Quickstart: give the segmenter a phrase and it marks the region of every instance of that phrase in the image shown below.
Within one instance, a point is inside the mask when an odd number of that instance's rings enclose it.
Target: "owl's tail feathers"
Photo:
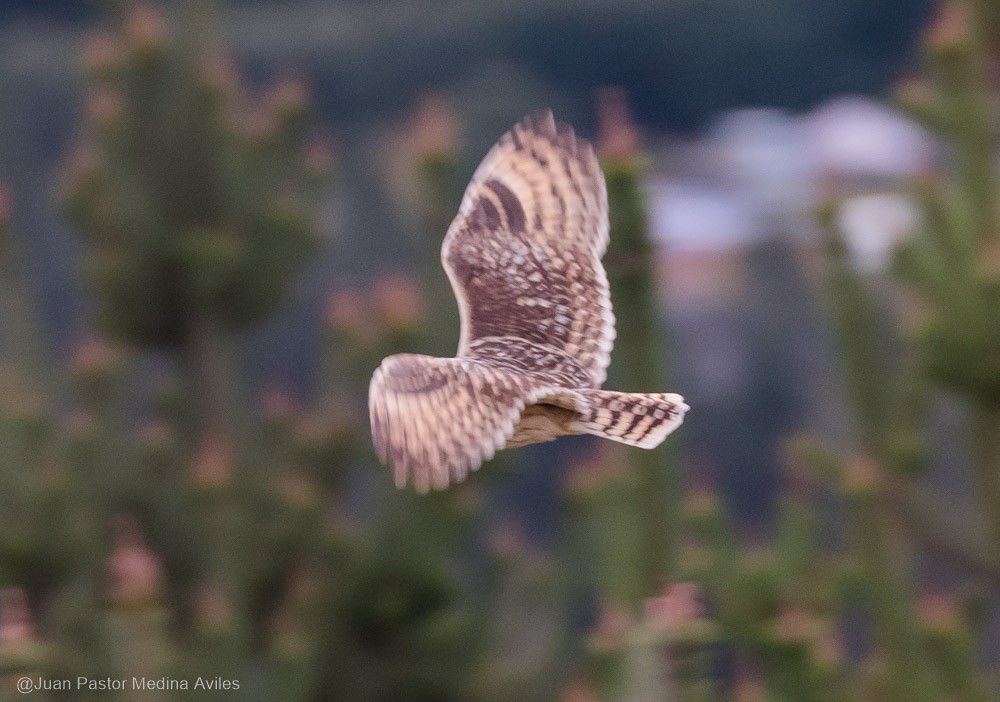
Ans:
[[[570,425],[571,429],[634,446],[649,449],[657,446],[682,423],[685,414],[689,408],[680,395],[669,393],[629,393],[599,390],[579,390],[589,402],[589,410]]]

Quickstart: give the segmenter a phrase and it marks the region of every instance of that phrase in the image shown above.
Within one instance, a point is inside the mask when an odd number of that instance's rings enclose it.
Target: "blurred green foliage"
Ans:
[[[571,466],[562,485],[558,539],[547,553],[529,547],[515,521],[485,526],[480,517],[489,480],[513,468],[523,453],[511,453],[463,485],[426,497],[394,489],[369,448],[363,408],[370,371],[382,357],[402,350],[447,353],[456,330],[455,304],[436,259],[441,237],[460,197],[455,119],[441,100],[426,101],[407,140],[407,159],[425,208],[410,222],[420,234],[408,272],[383,274],[367,290],[334,290],[323,320],[323,359],[308,408],[280,387],[259,396],[248,384],[240,337],[281,307],[321,243],[315,219],[332,158],[309,138],[306,88],[293,80],[251,97],[211,33],[210,4],[190,0],[165,11],[145,2],[108,2],[108,28],[87,43],[85,123],[62,180],[63,205],[81,236],[95,325],[64,368],[47,360],[12,231],[8,198],[0,197],[0,530],[0,696],[21,676],[239,681],[238,699],[471,701],[818,700],[988,700],[996,696],[995,672],[983,665],[983,609],[971,589],[924,587],[917,555],[932,548],[965,569],[958,581],[997,587],[1000,577],[1000,368],[996,298],[998,261],[992,46],[993,11],[984,4],[947,1],[926,36],[924,77],[901,87],[900,103],[943,138],[954,158],[915,185],[925,219],[896,255],[895,272],[901,287],[919,301],[898,315],[852,265],[836,220],[837,192],[820,214],[825,281],[855,431],[849,444],[831,448],[812,436],[790,437],[780,461],[784,485],[771,534],[747,546],[712,488],[697,483],[683,493],[672,447],[645,453],[601,444]],[[599,112],[613,226],[607,264],[620,325],[612,379],[626,389],[663,387],[664,354],[644,196],[646,160],[621,98],[607,92]],[[946,389],[969,404],[970,466],[977,478],[983,540],[936,532],[918,495],[932,457],[926,416],[937,389]],[[204,698],[205,691],[131,690],[121,699]],[[42,699],[105,699],[106,693],[35,693]],[[580,602],[597,602],[593,626],[580,624]]]
[[[684,510],[686,542],[681,548],[682,575],[706,584],[709,603],[738,664],[736,694],[746,689],[750,699],[839,700],[987,700],[997,696],[995,672],[979,658],[984,614],[974,606],[978,587],[996,587],[1000,461],[990,376],[994,359],[991,318],[996,315],[987,277],[997,229],[994,91],[988,76],[996,65],[982,30],[992,13],[982,3],[942,2],[924,42],[925,76],[902,85],[899,103],[938,135],[951,153],[945,167],[914,185],[923,214],[922,224],[895,252],[896,305],[889,305],[873,279],[855,270],[836,218],[842,196],[835,181],[818,214],[830,317],[840,350],[839,364],[854,417],[853,443],[833,449],[811,436],[790,437],[782,460],[785,486],[772,539],[750,551],[726,527],[727,518],[714,494],[697,491],[688,496]],[[933,455],[928,412],[937,390],[958,394],[969,406],[970,470],[979,477],[978,511],[987,546],[977,549],[978,538],[936,532],[933,504],[921,499]],[[948,560],[958,586],[927,585],[921,571],[928,554]],[[844,520],[844,534],[824,535],[820,526],[833,505]]]
[[[313,408],[302,408],[280,388],[258,399],[247,385],[238,334],[265,318],[287,298],[303,265],[317,249],[316,209],[331,158],[308,140],[305,88],[298,82],[281,83],[260,98],[250,97],[205,26],[210,3],[183,3],[166,12],[141,2],[113,4],[109,27],[86,44],[87,106],[82,137],[64,173],[62,193],[67,212],[81,233],[89,288],[97,302],[94,335],[80,343],[67,369],[55,370],[37,355],[38,335],[3,202],[0,253],[2,305],[12,324],[3,332],[2,497],[0,652],[4,696],[18,676],[126,678],[125,699],[203,698],[195,679],[238,681],[240,699],[463,700],[552,699],[559,681],[561,613],[552,565],[527,551],[516,531],[484,537],[475,527],[476,489],[471,486],[427,499],[393,489],[368,447],[364,408],[368,377],[379,358],[421,343],[426,307],[417,284],[404,275],[386,275],[369,294],[343,290],[332,295],[326,320],[325,359]],[[421,152],[428,187],[434,188],[454,160]],[[191,689],[170,692],[133,690],[131,679],[187,681]],[[105,698],[99,691],[77,690],[60,698]],[[487,542],[474,559],[467,557],[483,537]]]
[[[197,318],[208,318],[235,329],[258,321],[281,305],[304,264],[318,248],[318,234],[311,219],[330,160],[319,143],[307,147],[305,87],[298,81],[279,82],[262,98],[248,105],[247,89],[223,54],[203,37],[197,3],[183,3],[175,13],[190,15],[177,31],[168,33],[167,18],[152,6],[139,3],[121,15],[113,30],[92,35],[83,51],[88,83],[83,133],[65,175],[63,199],[68,217],[85,238],[89,284],[97,299],[98,329],[121,341],[140,345],[169,346],[187,344]]]

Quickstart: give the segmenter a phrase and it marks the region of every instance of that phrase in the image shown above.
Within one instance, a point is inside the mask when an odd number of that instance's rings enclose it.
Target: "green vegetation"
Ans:
[[[250,91],[215,40],[209,4],[189,0],[167,15],[146,2],[109,2],[107,26],[87,43],[84,126],[59,182],[63,209],[78,233],[92,311],[89,331],[64,367],[48,358],[13,231],[9,197],[0,198],[0,697],[13,697],[17,678],[129,680],[119,699],[205,698],[195,680],[233,681],[238,699],[499,702],[699,700],[989,700],[997,693],[978,590],[1000,584],[1000,277],[991,51],[996,36],[986,4],[946,2],[925,41],[925,77],[904,84],[898,100],[949,146],[948,166],[915,184],[924,222],[897,252],[893,274],[908,306],[895,308],[852,265],[836,220],[837,191],[819,214],[826,290],[854,427],[851,440],[834,448],[812,436],[790,436],[780,457],[783,487],[772,532],[748,546],[710,486],[682,486],[677,443],[647,453],[594,442],[566,473],[560,496],[558,534],[549,549],[529,545],[515,519],[483,523],[492,479],[516,471],[528,451],[505,454],[464,484],[424,497],[395,489],[369,446],[365,396],[371,372],[382,357],[401,350],[448,354],[457,335],[457,311],[437,259],[440,240],[461,194],[457,121],[441,99],[427,99],[407,135],[400,164],[426,207],[409,220],[415,257],[404,273],[383,273],[365,290],[339,286],[328,298],[315,391],[304,405],[284,387],[260,393],[249,383],[243,341],[285,305],[324,243],[316,223],[334,159],[311,135],[307,90],[298,80]],[[603,94],[600,144],[613,219],[607,266],[619,319],[612,383],[624,389],[668,388],[644,192],[647,161],[619,94]],[[974,534],[952,532],[925,493],[934,460],[927,415],[941,390],[967,405],[969,468],[978,481]],[[919,561],[926,552],[950,559],[958,585],[926,587]],[[35,692],[35,699],[107,699],[105,690]],[[135,690],[131,679],[187,681],[188,690]]]

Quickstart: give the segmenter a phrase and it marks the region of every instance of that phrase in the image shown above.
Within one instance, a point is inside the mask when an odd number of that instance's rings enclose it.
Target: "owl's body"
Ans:
[[[687,407],[679,395],[601,391],[615,334],[607,278],[600,261],[608,242],[607,196],[602,175],[590,145],[545,113],[527,118],[500,139],[476,171],[443,244],[442,261],[459,303],[462,326],[457,358],[446,359],[403,353],[385,359],[373,376],[369,396],[373,439],[382,462],[394,464],[397,485],[404,486],[410,473],[419,492],[460,481],[498,450],[551,440],[562,435],[589,433],[644,448],[653,448],[681,423]]]

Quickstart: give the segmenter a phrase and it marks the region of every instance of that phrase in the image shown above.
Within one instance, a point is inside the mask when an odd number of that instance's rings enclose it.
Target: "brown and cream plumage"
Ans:
[[[397,486],[404,487],[410,474],[417,490],[442,489],[462,479],[501,449],[551,440],[562,435],[588,433],[644,448],[653,448],[680,424],[688,407],[679,395],[602,391],[615,334],[607,277],[600,260],[607,246],[609,229],[605,183],[591,145],[546,112],[526,118],[498,141],[474,174],[442,246],[442,261],[457,298],[461,317],[461,335],[455,359],[402,353],[386,358],[372,376],[369,397],[373,441],[382,463],[393,464]]]

